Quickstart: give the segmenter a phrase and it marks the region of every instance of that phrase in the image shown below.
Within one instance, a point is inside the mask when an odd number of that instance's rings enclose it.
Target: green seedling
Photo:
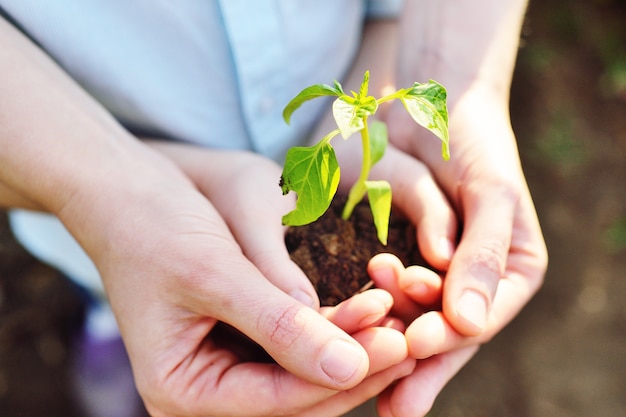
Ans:
[[[412,87],[399,90],[378,99],[368,94],[369,71],[366,71],[358,93],[351,90],[351,96],[345,93],[340,83],[335,81],[333,85],[319,84],[305,88],[288,103],[283,112],[283,118],[288,125],[294,111],[307,101],[315,98],[329,96],[338,97],[333,101],[332,112],[337,128],[325,136],[315,145],[308,147],[292,147],[287,153],[280,183],[283,194],[293,191],[297,194],[296,208],[282,217],[283,225],[298,226],[312,223],[325,213],[332,201],[340,181],[340,170],[331,141],[337,134],[346,139],[360,131],[362,143],[362,160],[360,176],[351,188],[341,216],[347,221],[358,203],[367,195],[379,240],[386,245],[392,201],[390,184],[386,181],[369,179],[371,168],[383,157],[388,141],[386,125],[380,121],[368,122],[368,118],[375,114],[380,104],[397,99],[401,101],[413,120],[433,133],[442,141],[442,158],[449,159],[448,117],[446,101],[447,93],[442,85],[432,80],[425,84],[414,83]]]

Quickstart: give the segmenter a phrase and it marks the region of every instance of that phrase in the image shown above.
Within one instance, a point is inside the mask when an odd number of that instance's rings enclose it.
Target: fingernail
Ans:
[[[475,327],[477,331],[482,332],[486,326],[487,316],[487,302],[484,296],[476,291],[472,290],[466,290],[461,296],[457,302],[456,306],[457,314],[463,318],[468,322]]]
[[[344,382],[348,380],[361,368],[364,357],[363,349],[347,341],[340,339],[334,339],[327,344],[321,356],[321,366],[324,372],[335,382]]]
[[[449,260],[452,258],[454,251],[454,246],[452,242],[446,237],[442,237],[439,239],[438,248],[441,256],[445,259]]]
[[[291,297],[297,300],[303,304],[309,307],[313,307],[316,305],[315,304],[312,297],[306,292],[300,289],[294,289],[290,294]]]
[[[369,293],[370,296],[372,296],[380,302],[385,310],[390,310],[393,305],[393,298],[390,293],[385,290],[379,289],[372,289]],[[387,312],[383,312],[383,314],[385,313]]]
[[[424,283],[420,282],[409,285],[405,290],[406,292],[412,296],[417,298],[421,298],[427,295],[429,291],[429,287]]]

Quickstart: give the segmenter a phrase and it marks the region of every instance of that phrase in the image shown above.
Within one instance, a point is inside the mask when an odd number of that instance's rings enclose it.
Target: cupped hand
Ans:
[[[392,255],[379,255],[370,262],[369,272],[377,287],[386,289],[394,298],[393,314],[407,323],[406,335],[410,356],[419,359],[414,372],[383,394],[378,408],[381,415],[399,417],[425,414],[443,386],[476,351],[478,346],[491,338],[515,317],[541,285],[547,264],[546,249],[530,194],[525,182],[507,109],[501,97],[487,90],[470,90],[456,102],[450,117],[451,161],[441,160],[440,141],[414,123],[401,105],[388,109],[385,119],[388,124],[391,146],[374,173],[391,182],[394,201],[422,232],[417,238],[425,258],[436,271],[413,265],[404,265]],[[457,228],[454,213],[459,217],[460,240],[456,240]]]
[[[224,221],[246,257],[275,285],[304,304],[315,309],[319,308],[319,300],[313,286],[299,267],[290,260],[284,241],[285,228],[281,220],[283,215],[294,208],[295,200],[293,193],[283,197],[279,182],[281,171],[279,166],[267,158],[245,151],[212,150],[171,143],[153,141],[150,145],[174,161],[184,172],[202,194],[208,199]]]
[[[247,416],[284,415],[339,415],[380,392],[396,379],[410,373],[416,363],[407,357],[407,346],[397,322],[387,327],[371,327],[390,323],[384,319],[393,302],[383,290],[363,294],[323,314],[287,294],[295,289],[308,293],[309,289],[300,282],[290,288],[290,276],[296,283],[298,270],[287,266],[285,274],[278,267],[267,267],[277,278],[272,283],[245,254],[263,247],[261,243],[240,246],[234,236],[243,239],[247,236],[225,221],[189,177],[160,155],[150,152],[138,164],[136,156],[117,168],[96,192],[76,193],[58,214],[95,262],[101,274],[131,360],[137,385],[149,411],[156,416],[236,415]],[[235,329],[265,350],[274,359],[271,363],[251,360],[242,349],[230,349],[223,338],[215,336],[217,329],[224,336],[222,323]],[[207,159],[204,166],[214,182],[225,181],[236,190],[243,186],[265,182],[261,170],[237,185],[235,177],[217,175],[211,168],[212,161]],[[223,199],[233,198],[233,205],[248,204],[249,212],[271,210],[271,205],[255,202],[254,185],[249,200],[240,200],[225,187]],[[106,187],[124,180],[124,187],[115,187],[116,195]],[[268,246],[275,245],[270,235]],[[287,262],[285,257],[275,265]]]
[[[419,356],[425,356],[470,342],[463,337],[475,336],[487,340],[508,323],[528,301],[541,285],[547,264],[547,253],[537,217],[522,171],[506,106],[502,100],[489,90],[474,89],[467,92],[456,103],[450,116],[451,160],[443,163],[438,157],[436,140],[421,133],[417,135],[397,108],[390,115],[398,129],[391,130],[391,140],[406,151],[421,159],[431,168],[438,182],[459,214],[462,224],[461,238],[445,277],[443,295],[443,315],[434,313],[419,320],[408,329],[408,336],[430,330],[437,324],[445,326],[446,339],[438,338],[438,349],[424,349]],[[415,346],[414,354],[422,349]]]
[[[450,263],[440,278],[432,271],[412,267],[406,268],[394,257],[379,257],[370,263],[370,273],[377,284],[394,295],[398,315],[409,323],[406,333],[410,356],[420,359],[414,373],[381,396],[381,415],[399,417],[425,414],[441,388],[475,352],[478,345],[489,340],[514,318],[540,287],[547,267],[547,252],[530,194],[523,175],[507,110],[502,100],[488,91],[470,90],[457,101],[450,119],[451,161],[441,162],[438,140],[419,130],[400,107],[391,109],[387,120],[390,127],[390,139],[398,148],[422,161],[428,166],[458,214],[462,231]],[[424,297],[429,298],[441,295],[441,307],[424,308]],[[425,382],[430,389],[423,390]]]

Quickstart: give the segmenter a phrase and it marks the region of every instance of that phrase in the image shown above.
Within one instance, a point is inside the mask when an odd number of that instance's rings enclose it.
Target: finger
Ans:
[[[504,277],[511,240],[515,211],[518,200],[517,196],[507,184],[482,184],[477,181],[467,185],[461,193],[464,218],[464,229],[462,237],[445,279],[444,289],[443,310],[447,318],[457,331],[468,336],[478,335],[485,330],[491,306],[500,280]]]
[[[388,291],[394,297],[394,304],[393,313],[407,321],[411,321],[428,309],[440,306],[442,290],[442,279],[437,273],[427,268],[419,266],[411,266],[404,268],[400,260],[392,254],[383,253],[377,255],[371,259],[368,265],[368,272],[378,288],[382,288]]]
[[[279,289],[266,279],[254,265],[242,255],[232,240],[211,235],[211,245],[207,247],[197,246],[178,256],[180,264],[189,267],[189,271],[176,273],[190,275],[180,280],[185,286],[174,290],[181,293],[179,302],[185,310],[192,309],[196,317],[214,318],[233,327],[260,345],[275,361],[296,375],[315,384],[335,389],[345,389],[354,386],[364,378],[368,368],[368,359],[364,349],[345,332],[322,316],[315,310],[305,306]],[[157,312],[162,316],[167,320],[167,312]],[[211,258],[204,256],[207,251],[211,251]],[[175,310],[169,314],[180,314]],[[185,258],[193,261],[185,263]]]
[[[417,303],[426,306],[434,306],[441,301],[443,282],[441,277],[435,272],[427,268],[419,266],[410,266],[403,271],[399,278],[399,286],[404,292],[408,296]]]
[[[390,145],[385,156],[375,169],[376,175],[381,175],[391,183],[394,205],[400,208],[417,227],[417,238],[420,251],[426,261],[435,268],[441,270],[446,270],[452,258],[454,251],[457,228],[456,216],[446,197],[436,183],[426,166],[411,156],[400,151]]]
[[[416,361],[412,359],[408,358],[400,363],[375,374],[365,379],[363,382],[353,389],[339,392],[328,399],[299,415],[303,417],[311,417],[315,416],[324,417],[342,415],[362,404],[366,401],[378,395],[391,384],[396,381],[411,374],[415,367]]]
[[[295,275],[282,273],[263,275],[257,266],[251,263],[239,253],[230,253],[232,248],[221,249],[217,246],[205,266],[194,266],[194,271],[200,271],[189,281],[195,286],[189,290],[197,300],[193,302],[201,315],[215,318],[232,326],[264,348],[273,359],[287,370],[307,381],[330,389],[344,389],[352,387],[364,378],[369,366],[369,360],[364,349],[343,331],[312,309],[305,307],[276,286],[285,287],[297,282],[312,289],[308,280],[299,270],[301,280]],[[258,254],[270,246],[257,232],[267,230],[274,244],[281,247],[286,260],[286,250],[282,241],[281,210],[275,208],[276,200],[266,184],[275,184],[280,172],[275,165],[264,159],[252,156],[231,158],[226,153],[214,162],[226,171],[238,174],[216,181],[200,182],[203,193],[211,196],[214,203],[240,241],[250,241],[240,245],[246,254],[256,260],[266,258]],[[260,209],[269,216],[260,221],[257,212],[241,205],[233,205],[232,201],[249,201],[254,195]],[[250,195],[232,195],[231,188],[235,192]],[[203,259],[191,254],[186,254],[193,259]],[[280,188],[276,187],[280,203]],[[255,233],[246,231],[254,227]],[[215,263],[222,258],[224,263]],[[280,265],[287,263],[279,260]],[[243,235],[251,239],[242,239]]]
[[[395,315],[406,322],[410,322],[424,312],[423,308],[412,300],[399,286],[400,277],[403,273],[404,267],[402,263],[396,256],[386,253],[382,253],[374,256],[368,263],[368,273],[377,287],[386,290],[393,298],[394,305],[392,310]]]
[[[279,210],[280,205],[272,204],[266,204],[261,202],[254,208],[255,217],[243,216],[234,221],[229,221],[227,216],[226,220],[229,224],[246,257],[251,261],[268,280],[283,291],[307,306],[318,309],[319,305],[319,299],[313,285],[300,268],[291,259],[284,242],[284,230],[281,223],[281,216],[289,210]]]
[[[245,255],[274,285],[304,304],[314,308],[319,308],[319,300],[313,286],[303,272],[290,258],[284,242],[284,228],[282,224],[282,216],[293,208],[293,196],[283,196],[277,182],[281,174],[280,168],[272,162],[252,155],[243,156],[239,152],[233,158],[226,154],[221,158],[219,163],[229,165],[238,164],[237,175],[228,180],[207,184],[213,190],[206,190],[213,196],[212,201],[226,222]],[[254,208],[247,204],[232,204],[232,200],[239,201],[254,201]],[[250,184],[250,178],[254,178],[254,182]],[[223,187],[227,189],[215,190]]]
[[[216,387],[195,393],[194,409],[198,415],[224,415],[257,416],[298,414],[309,407],[335,395],[337,391],[311,384],[274,364],[238,363],[228,356],[217,356],[215,350],[208,348],[196,356],[196,360],[202,362],[194,366],[211,374],[211,380],[217,383]],[[395,330],[383,328],[370,328],[353,335],[371,358],[369,376],[391,369],[389,374],[384,375],[383,382],[405,374],[411,367],[406,355],[406,345],[403,335]],[[374,387],[368,386],[368,382],[364,382],[365,386],[348,397],[349,401],[364,402],[372,389],[380,388],[381,382],[374,379]],[[250,401],[250,393],[254,393],[254,401]],[[333,408],[341,406],[335,401]],[[392,369],[399,364],[403,364],[400,368]],[[233,413],[234,405],[237,411]]]
[[[398,331],[404,333],[406,330],[406,326],[403,321],[398,318],[394,317],[388,316],[381,322],[379,327],[383,327],[397,330]]]
[[[330,322],[316,311],[304,306],[266,281],[258,285],[252,285],[249,279],[239,285],[246,286],[230,297],[231,301],[220,320],[227,322],[254,340],[265,349],[274,360],[297,376],[319,385],[334,389],[344,389],[352,387],[363,379],[368,369],[368,359],[362,347],[338,327]]]
[[[412,322],[407,328],[405,334],[409,348],[409,355],[414,358],[419,359],[425,359],[441,353],[448,352],[454,349],[479,342],[478,337],[466,337],[459,334],[447,321],[443,313],[438,311],[432,311],[424,314]]]
[[[393,305],[393,299],[389,293],[381,289],[373,289],[355,295],[348,299],[333,307],[323,307],[320,311],[321,314],[347,333],[351,334],[366,328],[380,325],[386,317]]]
[[[414,417],[425,416],[430,410],[436,398],[446,384],[475,354],[479,347],[475,345],[437,356],[424,360],[418,361],[412,374],[400,380],[398,384],[388,389],[378,398],[378,412],[381,417]]]
[[[480,343],[484,343],[488,341],[512,320],[539,288],[541,273],[537,279],[529,279],[529,271],[525,266],[520,269],[516,266],[512,266],[505,279],[501,280],[493,304],[486,331],[477,336],[469,337],[460,334],[449,322],[443,313],[434,311],[426,313],[418,318],[408,326],[405,333],[409,349],[409,356],[416,358],[427,358],[445,352]],[[514,265],[524,265],[527,263],[520,258],[527,258],[521,254],[512,254],[510,262]]]
[[[382,327],[374,327],[365,329],[353,334],[354,339],[366,350],[370,359],[370,366],[367,375],[370,376],[402,362],[408,357],[408,348],[404,334],[394,329]]]

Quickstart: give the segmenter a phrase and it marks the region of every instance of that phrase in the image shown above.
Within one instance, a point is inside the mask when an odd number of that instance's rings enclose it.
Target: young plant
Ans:
[[[346,221],[355,207],[367,194],[379,240],[386,245],[391,207],[391,185],[385,181],[374,181],[369,179],[370,170],[383,156],[388,142],[386,125],[378,120],[368,124],[368,118],[375,114],[380,104],[396,99],[401,101],[413,120],[433,133],[442,141],[442,155],[445,160],[449,159],[448,115],[446,101],[447,93],[443,86],[432,80],[425,84],[414,83],[412,87],[400,90],[378,99],[368,95],[369,71],[366,71],[358,93],[351,90],[351,95],[346,94],[339,82],[335,81],[333,86],[318,84],[305,88],[287,104],[283,112],[284,121],[289,124],[293,112],[305,102],[318,97],[337,96],[332,106],[333,116],[338,128],[327,134],[315,145],[308,147],[292,147],[287,154],[280,182],[283,194],[293,191],[297,193],[296,208],[282,217],[283,225],[296,226],[312,223],[325,213],[331,203],[339,184],[340,170],[331,141],[339,133],[345,140],[357,132],[361,132],[362,150],[362,160],[360,176],[351,188],[341,216]]]

